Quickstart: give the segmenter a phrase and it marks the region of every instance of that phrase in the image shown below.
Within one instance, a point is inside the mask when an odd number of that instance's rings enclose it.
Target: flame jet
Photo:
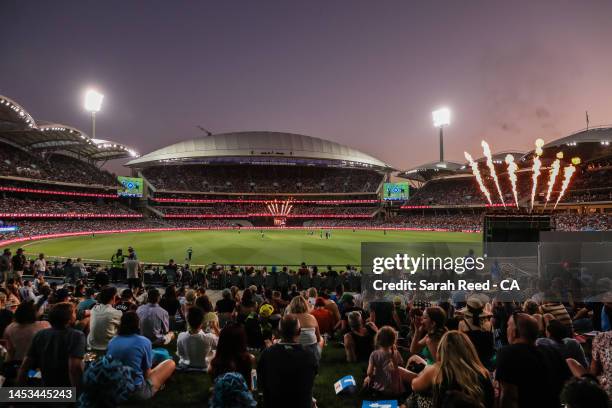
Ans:
[[[555,161],[551,165],[551,169],[549,173],[548,188],[544,208],[546,208],[551,196],[554,184],[558,175],[560,171],[560,159],[564,157],[562,152],[558,152]]]
[[[472,169],[472,171],[479,185],[480,189],[487,199],[488,203],[492,205],[491,195],[486,187],[484,186],[480,172],[478,168],[478,164],[474,161],[472,157],[468,152],[464,152],[465,157]]]
[[[534,204],[537,187],[538,178],[541,173],[541,163],[540,156],[544,153],[542,148],[544,144],[544,140],[538,138],[535,142],[536,149],[535,150],[535,155],[533,160],[532,173],[533,171],[532,178],[531,205],[531,211],[533,211]]]
[[[572,163],[564,168],[564,178],[562,184],[560,193],[556,201],[554,208],[555,209],[562,198],[570,182],[572,177],[576,170],[576,167],[573,165],[580,165],[581,159],[577,157],[572,158]]]
[[[508,168],[508,173],[512,188],[512,190],[515,202],[517,208],[519,207],[518,200],[517,187],[516,189],[517,181],[517,177],[516,172],[518,169],[518,167],[514,160],[514,158],[510,153],[504,158]]]
[[[489,146],[486,141],[482,140],[481,143],[486,160],[487,165],[494,180],[499,197],[504,208],[506,207],[505,202],[500,186],[492,158],[492,154]]]

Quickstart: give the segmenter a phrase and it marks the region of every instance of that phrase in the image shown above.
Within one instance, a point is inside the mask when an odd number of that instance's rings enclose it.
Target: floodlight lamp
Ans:
[[[91,89],[86,92],[85,99],[85,110],[92,112],[96,112],[100,111],[104,95],[92,89]]]
[[[447,108],[441,108],[432,112],[433,122],[435,127],[439,127],[446,126],[450,124],[450,118],[451,114],[449,109]]]

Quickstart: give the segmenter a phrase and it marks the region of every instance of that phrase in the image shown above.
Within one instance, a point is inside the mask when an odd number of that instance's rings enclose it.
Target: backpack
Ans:
[[[138,376],[136,370],[131,367],[124,365],[118,360],[114,360],[109,356],[103,356],[103,357],[91,363],[84,373],[82,382],[83,392],[79,399],[79,407],[83,408],[106,407],[115,407],[128,400],[130,396],[137,388],[135,382]]]

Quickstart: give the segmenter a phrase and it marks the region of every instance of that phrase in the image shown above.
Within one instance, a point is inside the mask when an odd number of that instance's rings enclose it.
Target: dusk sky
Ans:
[[[216,133],[253,130],[287,131],[329,139],[362,150],[403,170],[438,158],[437,133],[431,122],[431,109],[446,105],[453,111],[453,122],[445,134],[447,159],[461,161],[465,149],[480,157],[480,139],[488,139],[494,152],[508,149],[529,150],[538,136],[548,141],[585,127],[585,110],[589,111],[591,125],[612,124],[612,1],[298,1],[57,1],[0,0],[0,93],[20,102],[37,120],[57,121],[90,132],[90,118],[81,106],[84,89],[93,85],[106,95],[103,107],[97,118],[97,137],[122,142],[142,153],[185,139],[205,136],[195,126],[200,125]]]

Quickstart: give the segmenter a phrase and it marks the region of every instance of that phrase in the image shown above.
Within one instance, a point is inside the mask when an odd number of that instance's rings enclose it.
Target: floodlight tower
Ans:
[[[443,133],[443,127],[450,124],[450,118],[451,114],[449,108],[441,108],[432,112],[433,122],[435,127],[439,128],[439,134],[440,162],[444,161]]]
[[[91,112],[92,122],[92,133],[91,137],[95,140],[95,118],[96,112],[100,111],[104,95],[95,90],[91,89],[86,92],[84,106],[87,111]]]

